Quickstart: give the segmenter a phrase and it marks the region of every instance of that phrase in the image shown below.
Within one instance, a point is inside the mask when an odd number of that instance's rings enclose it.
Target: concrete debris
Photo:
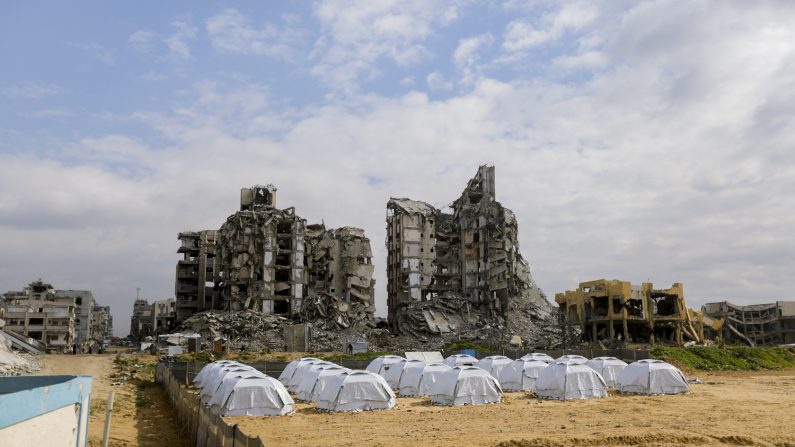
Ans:
[[[32,355],[24,353],[18,353],[11,350],[7,347],[2,337],[0,337],[0,376],[7,376],[28,375],[40,369],[38,360]]]
[[[387,204],[388,306],[390,329],[396,334],[436,334],[459,333],[464,328],[480,325],[492,327],[497,326],[509,336],[535,333],[536,328],[528,327],[547,321],[555,310],[532,279],[528,262],[519,253],[517,220],[513,212],[496,201],[494,166],[481,166],[458,199],[451,204],[452,213],[444,212],[424,202],[402,198],[391,198]]]
[[[360,329],[367,325],[371,327],[376,327],[371,317],[374,311],[374,307],[359,301],[347,302],[338,296],[328,293],[321,293],[304,299],[299,317],[300,321],[312,323],[314,328],[324,330],[335,330],[351,328]]]
[[[288,323],[289,319],[276,315],[271,315],[251,310],[241,310],[243,311],[225,312],[206,311],[193,315],[181,324],[177,331],[187,334],[193,333],[201,335],[203,346],[213,346],[213,342],[220,338],[226,338],[226,346],[228,350],[237,351],[242,350],[259,352],[266,351],[282,351],[285,347],[282,326]]]

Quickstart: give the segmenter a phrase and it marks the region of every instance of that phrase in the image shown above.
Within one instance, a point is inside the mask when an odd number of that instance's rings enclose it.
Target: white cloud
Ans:
[[[172,34],[163,38],[163,42],[169,50],[170,56],[174,59],[182,59],[184,60],[193,58],[190,48],[189,42],[197,37],[197,28],[186,20],[174,20],[170,25],[177,30]]]
[[[452,82],[446,80],[442,74],[438,72],[432,72],[426,76],[426,82],[428,86],[432,90],[452,90],[453,86]]]
[[[36,99],[63,94],[68,91],[64,88],[55,84],[31,82],[24,82],[3,87],[0,91],[4,96],[11,98]]]
[[[206,28],[212,43],[213,47],[221,51],[240,54],[250,54],[289,59],[293,57],[305,40],[305,31],[298,27],[300,19],[293,16],[282,16],[285,26],[279,26],[269,23],[264,24],[261,28],[252,27],[246,17],[237,10],[229,8],[206,20]]]
[[[154,47],[154,42],[157,37],[157,33],[152,31],[142,30],[137,30],[130,35],[128,39],[128,46],[137,52],[146,53],[150,52]]]
[[[570,1],[562,3],[558,9],[543,14],[539,17],[522,18],[511,21],[506,27],[504,34],[503,48],[509,52],[516,52],[528,50],[561,38],[566,32],[579,30],[592,22],[598,16],[597,3],[590,1]]]
[[[95,42],[91,42],[87,43],[72,43],[71,46],[79,49],[91,58],[98,60],[108,65],[114,65],[115,61],[115,58],[113,50]]]
[[[467,84],[473,82],[476,75],[479,70],[478,64],[480,61],[480,53],[481,49],[492,45],[494,41],[493,37],[489,32],[478,36],[461,39],[453,54],[453,61],[461,75],[461,82]]]
[[[381,75],[379,65],[390,62],[403,66],[411,66],[429,57],[430,51],[424,46],[424,41],[459,17],[460,2],[451,3],[425,0],[403,1],[396,0],[373,2],[364,0],[353,2],[344,2],[336,0],[326,0],[315,4],[314,14],[321,23],[323,36],[316,41],[313,56],[317,61],[311,73],[333,88],[350,92],[358,90],[358,82],[375,79]]]

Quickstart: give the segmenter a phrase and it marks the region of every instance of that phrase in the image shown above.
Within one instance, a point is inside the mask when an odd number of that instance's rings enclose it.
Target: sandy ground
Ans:
[[[686,445],[722,446],[729,445],[795,447],[795,370],[781,372],[696,374],[705,384],[692,386],[692,394],[673,396],[630,396],[614,394],[607,398],[584,401],[541,401],[520,393],[507,393],[502,404],[478,406],[446,407],[431,405],[428,398],[398,398],[398,409],[346,414],[319,413],[311,404],[298,404],[296,414],[286,417],[257,418],[251,417],[226,418],[248,434],[260,435],[268,447],[289,446],[500,446],[505,447],[610,446],[663,446]]]
[[[180,434],[180,429],[166,396],[165,391],[144,373],[133,373],[133,370],[140,370],[132,360],[128,367],[121,367],[114,364],[115,353],[101,355],[45,355],[40,357],[42,370],[36,374],[43,375],[84,374],[93,376],[91,414],[89,421],[89,445],[93,447],[101,445],[108,394],[112,388],[115,392],[115,400],[110,433],[109,445],[115,447],[138,446],[179,446],[186,445]],[[119,377],[126,374],[130,375],[129,380],[123,381]],[[155,357],[142,357],[142,359],[155,362]],[[110,385],[114,382],[124,382],[116,385]]]

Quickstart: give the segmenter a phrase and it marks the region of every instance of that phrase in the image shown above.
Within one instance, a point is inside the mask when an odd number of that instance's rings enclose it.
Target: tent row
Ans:
[[[384,378],[377,374],[361,370],[353,370],[342,367],[334,363],[314,358],[306,357],[289,363],[281,374],[278,379],[298,400],[315,403],[318,409],[329,411],[362,411],[393,408],[396,404],[395,394]]]
[[[580,355],[565,355],[555,359],[545,354],[532,353],[515,360],[502,356],[490,356],[479,360],[469,355],[455,354],[445,359],[443,363],[428,363],[418,360],[408,360],[400,356],[390,355],[376,358],[367,367],[368,371],[381,375],[391,388],[403,396],[432,396],[432,402],[453,404],[499,401],[495,394],[501,394],[502,390],[534,392],[538,397],[554,399],[586,399],[607,396],[607,388],[615,388],[624,393],[653,394],[672,394],[685,393],[689,391],[685,377],[676,367],[658,360],[641,360],[630,365],[614,357],[598,357],[590,360]],[[474,373],[472,368],[477,368],[487,374]],[[464,376],[470,385],[462,385]],[[476,388],[471,385],[477,381],[481,382]],[[437,388],[433,387],[435,383],[444,383]],[[457,372],[447,372],[457,368]]]
[[[235,361],[227,361],[223,360],[210,363],[201,369],[193,381],[194,386],[200,390],[199,394],[202,404],[209,406],[212,413],[224,416],[278,416],[292,413],[294,401],[280,382],[249,366]]]

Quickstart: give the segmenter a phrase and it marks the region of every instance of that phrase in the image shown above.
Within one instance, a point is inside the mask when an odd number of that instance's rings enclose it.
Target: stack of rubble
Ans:
[[[226,340],[228,349],[254,351],[283,350],[285,346],[282,327],[290,321],[286,318],[250,310],[233,312],[204,312],[193,315],[181,324],[179,331],[185,333],[196,333],[201,335],[203,344],[210,345],[215,340],[221,338]]]
[[[334,294],[325,293],[320,294],[305,298],[299,316],[300,321],[312,323],[315,329],[336,331],[349,328],[356,329],[361,329],[366,326],[374,327],[373,321],[370,317],[373,311],[372,307],[360,301],[355,300],[349,303]]]
[[[11,350],[5,345],[3,337],[0,335],[0,376],[8,376],[25,375],[30,374],[40,369],[38,362],[34,357],[28,354],[21,353],[17,353]]]

